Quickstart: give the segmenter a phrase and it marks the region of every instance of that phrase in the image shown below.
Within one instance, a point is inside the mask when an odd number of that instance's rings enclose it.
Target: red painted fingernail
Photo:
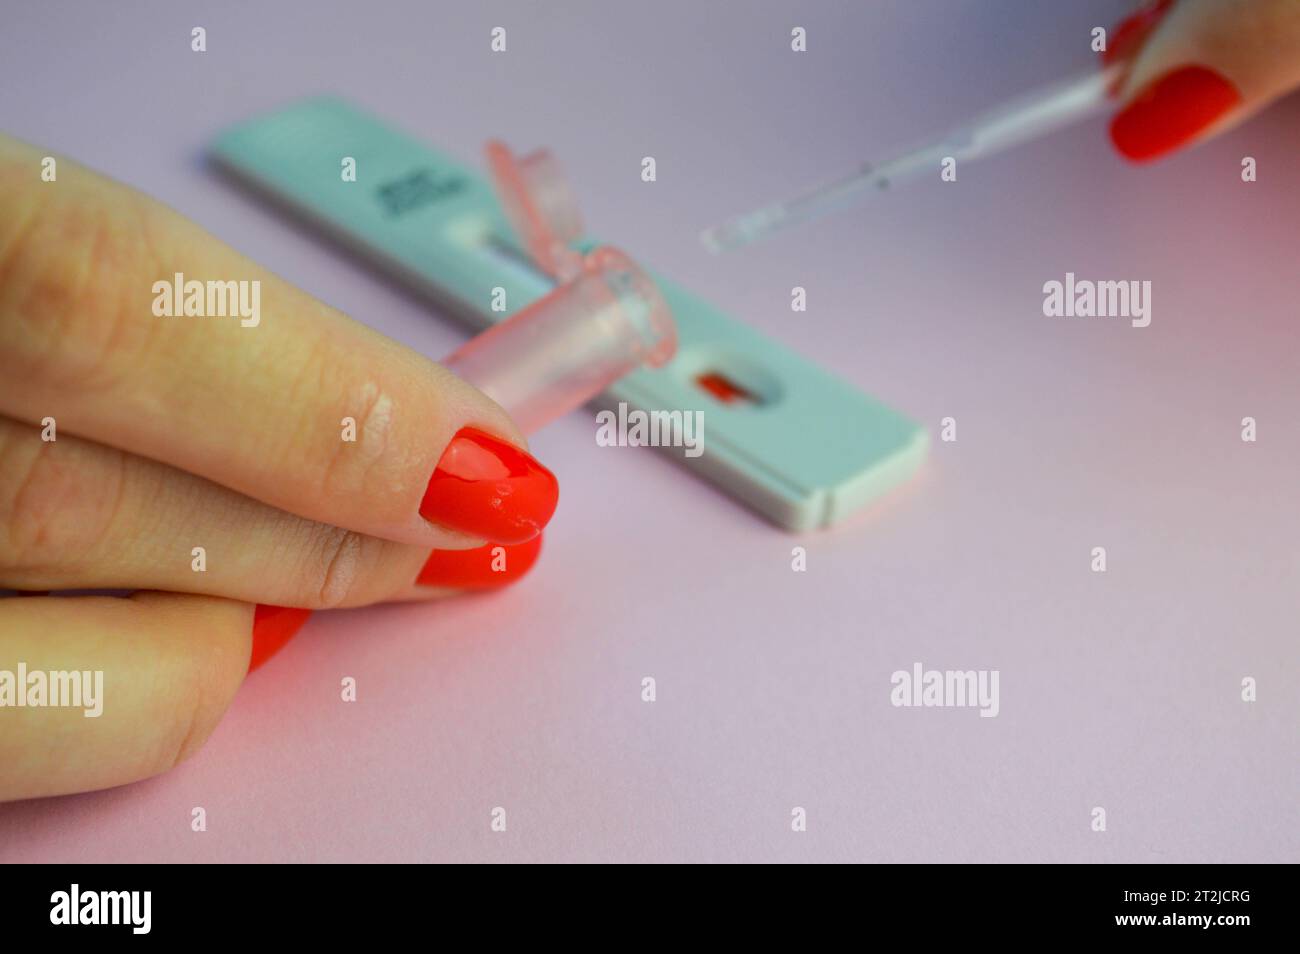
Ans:
[[[430,480],[420,507],[421,515],[433,522],[454,530],[506,544],[522,543],[535,537],[550,519],[558,502],[558,483],[554,475],[526,452],[484,431],[467,427],[460,430],[445,450]]]
[[[274,655],[299,631],[311,614],[312,610],[257,604],[255,610],[251,658],[248,671],[252,672]]]
[[[1168,73],[1148,85],[1110,123],[1110,136],[1117,150],[1129,160],[1146,161],[1157,158],[1191,141],[1203,130],[1241,102],[1240,94],[1232,83],[1214,70],[1200,66],[1185,66]]]
[[[1103,63],[1107,65],[1131,57],[1140,49],[1147,36],[1173,5],[1174,0],[1159,0],[1155,3],[1140,10],[1121,22],[1110,31],[1107,47],[1100,55]]]
[[[470,550],[433,550],[415,582],[422,585],[464,589],[482,589],[500,586],[516,581],[528,572],[535,563],[541,550],[542,538],[541,533],[531,540],[514,545],[490,544]]]

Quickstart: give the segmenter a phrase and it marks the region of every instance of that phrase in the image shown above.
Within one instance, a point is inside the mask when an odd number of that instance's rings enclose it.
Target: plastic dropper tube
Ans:
[[[589,401],[622,376],[644,364],[657,368],[671,358],[676,350],[676,328],[667,305],[652,279],[625,255],[612,247],[599,247],[584,258],[576,275],[547,295],[505,321],[479,334],[442,361],[445,366],[492,398],[506,410],[524,433],[533,433],[555,419]]]
[[[865,163],[846,176],[808,190],[789,199],[765,206],[702,231],[700,239],[709,251],[718,253],[751,244],[778,230],[812,220],[857,203],[873,193],[924,175],[938,176],[942,158],[969,160],[990,156],[1084,120],[1103,108],[1124,71],[1122,65],[1114,64],[1102,70],[1092,70],[1012,99],[935,139],[879,163]]]

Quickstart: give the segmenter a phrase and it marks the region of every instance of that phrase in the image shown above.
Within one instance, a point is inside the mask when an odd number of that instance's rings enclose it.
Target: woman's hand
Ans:
[[[293,634],[311,609],[423,598],[515,580],[530,568],[558,498],[556,479],[524,450],[525,442],[501,407],[442,368],[291,287],[163,206],[60,158],[55,181],[42,181],[42,152],[0,136],[0,587],[16,590],[147,590],[129,598],[36,596],[0,599],[0,801],[121,785],[167,770],[202,746],[249,669]],[[19,664],[28,672],[103,672],[102,715],[86,718],[85,707],[17,706]],[[191,281],[202,283],[189,309],[167,289]]]
[[[1156,0],[1111,32],[1105,60],[1129,64],[1118,98],[1121,107],[1110,126],[1111,140],[1122,155],[1134,161],[1149,161],[1232,128],[1300,85],[1300,3],[1295,0]]]

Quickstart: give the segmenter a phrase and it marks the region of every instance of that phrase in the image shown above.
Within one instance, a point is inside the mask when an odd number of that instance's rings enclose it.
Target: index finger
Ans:
[[[389,539],[435,548],[466,546],[481,539],[510,544],[534,537],[554,511],[558,490],[554,476],[527,453],[522,437],[501,407],[436,364],[323,304],[233,250],[159,203],[61,159],[55,182],[41,181],[41,155],[30,147],[0,138],[0,373],[11,385],[0,394],[0,412],[33,422],[53,417],[59,428],[185,469],[303,517]]]
[[[1300,83],[1300,3],[1290,0],[1168,0],[1155,6],[1118,96],[1122,108],[1110,125],[1111,138],[1124,157],[1145,162],[1219,134],[1239,124]]]

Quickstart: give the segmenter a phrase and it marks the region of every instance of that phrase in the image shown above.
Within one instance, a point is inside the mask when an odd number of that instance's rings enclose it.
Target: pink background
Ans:
[[[1021,90],[1086,66],[1088,31],[1121,15],[1122,2],[682,3],[637,4],[236,4],[32,4],[8,9],[0,33],[0,125],[152,193],[313,293],[431,356],[447,353],[464,332],[211,174],[200,156],[219,128],[308,93],[336,90],[470,161],[488,136],[554,147],[576,183],[592,230],[931,427],[953,415],[960,440],[938,443],[920,478],[843,529],[792,540],[649,450],[598,448],[590,414],[577,412],[534,438],[533,449],[558,474],[564,494],[538,569],[510,592],[453,601],[318,615],[279,658],[249,679],[205,750],[173,774],[118,790],[0,807],[0,857],[7,861],[466,860],[1298,861],[1300,402],[1296,295],[1300,105],[1293,99],[1228,137],[1152,168],[1129,168],[1111,153],[1099,121],[959,173],[957,185],[920,185],[729,258],[709,258],[693,237],[716,219],[844,170]],[[891,708],[889,674],[919,661],[929,668],[1001,670],[1001,714]],[[1065,275],[1153,281],[1153,325],[1043,317],[1041,285]],[[489,54],[488,30],[506,26],[510,52]],[[808,28],[809,53],[789,52],[790,26]],[[657,156],[659,182],[639,182],[639,159]],[[1089,572],[1089,551],[1107,546],[1110,572]],[[808,288],[808,313],[789,312],[791,286]],[[191,26],[207,27],[209,52],[189,52]],[[1243,185],[1238,163],[1255,155],[1261,181]],[[790,572],[794,544],[808,548],[808,572]],[[1259,702],[1239,700],[1243,676],[1259,680]],[[807,833],[790,832],[791,807],[808,809]],[[1238,439],[1245,415],[1259,420],[1258,443]],[[357,678],[359,701],[339,701],[342,677]],[[1106,807],[1108,832],[1089,831],[1092,807]],[[640,701],[641,677],[656,677],[658,702]],[[508,832],[489,831],[494,806],[508,809]],[[192,807],[207,809],[208,832],[189,830]]]

